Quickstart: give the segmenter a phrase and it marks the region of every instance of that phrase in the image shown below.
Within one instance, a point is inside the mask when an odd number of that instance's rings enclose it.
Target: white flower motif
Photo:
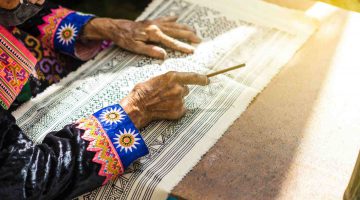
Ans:
[[[100,121],[110,125],[119,123],[125,118],[124,111],[119,108],[111,108],[104,110],[100,115]]]
[[[62,26],[60,28],[57,33],[57,38],[63,46],[64,45],[68,45],[75,41],[75,37],[77,36],[78,31],[74,24],[68,23],[70,24],[65,24]]]
[[[141,144],[137,141],[142,140],[136,136],[140,135],[138,134],[140,133],[136,133],[134,129],[132,132],[130,128],[128,131],[125,128],[123,133],[120,130],[119,134],[114,134],[117,136],[114,138],[113,139],[117,141],[113,143],[118,145],[115,147],[117,148],[121,148],[120,151],[125,151],[126,154],[128,151],[132,152],[133,150],[138,148],[135,146]]]

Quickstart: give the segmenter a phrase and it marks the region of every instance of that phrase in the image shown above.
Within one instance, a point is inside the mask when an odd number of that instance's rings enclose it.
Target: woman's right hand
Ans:
[[[152,121],[157,120],[175,120],[180,118],[185,114],[186,110],[184,106],[184,97],[189,94],[189,89],[187,85],[200,85],[204,86],[210,83],[206,75],[202,75],[190,72],[168,72],[162,75],[157,76],[145,82],[137,84],[129,95],[120,101],[120,104],[138,129],[143,128]]]

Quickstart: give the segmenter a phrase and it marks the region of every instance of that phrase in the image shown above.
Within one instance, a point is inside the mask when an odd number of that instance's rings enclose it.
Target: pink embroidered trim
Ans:
[[[44,24],[38,26],[38,28],[41,33],[40,38],[42,42],[46,45],[49,45],[50,48],[54,48],[54,39],[56,31],[58,27],[58,26],[65,17],[74,12],[74,11],[61,7],[60,7],[56,9],[51,9],[52,13],[43,17],[44,23]]]
[[[89,142],[90,142],[86,150],[93,152],[97,152],[92,160],[92,161],[96,163],[101,164],[101,170],[97,173],[101,176],[105,176],[106,178],[103,184],[105,184],[110,180],[115,178],[119,175],[123,174],[124,170],[121,160],[118,155],[110,140],[98,121],[93,115],[89,118],[79,120],[77,128],[81,129],[85,131],[81,138]]]

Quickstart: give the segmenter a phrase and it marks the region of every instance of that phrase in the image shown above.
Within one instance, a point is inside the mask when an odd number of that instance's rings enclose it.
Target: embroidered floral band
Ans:
[[[84,14],[83,14],[79,12],[73,12],[68,15],[63,19],[59,25],[57,30],[56,31],[54,39],[54,48],[64,53],[66,53],[72,56],[75,56],[75,42],[80,33],[81,33],[82,29],[87,22],[94,17],[94,15]]]
[[[97,152],[93,159],[94,162],[101,164],[101,168],[98,174],[106,177],[104,184],[108,181],[123,173],[125,168],[126,168],[135,160],[149,153],[146,145],[139,132],[123,109],[119,104],[117,104],[102,109],[95,113],[90,117],[79,121],[78,128],[85,130],[85,132],[82,137],[85,140],[90,142],[87,151]]]
[[[8,109],[12,103],[16,98],[21,91],[23,87],[26,83],[28,79],[30,74],[33,73],[37,60],[8,30],[1,26],[0,27],[0,88],[0,104],[4,109]]]
[[[82,30],[83,26],[91,19],[95,16],[94,15],[86,14],[81,13],[66,9],[61,7],[51,10],[51,14],[47,15],[43,17],[44,24],[39,25],[38,27],[41,33],[40,38],[43,43],[50,45],[50,47],[75,57],[75,47],[76,39]]]

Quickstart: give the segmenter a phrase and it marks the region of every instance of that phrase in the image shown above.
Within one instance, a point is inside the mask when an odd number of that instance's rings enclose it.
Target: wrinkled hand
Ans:
[[[111,40],[120,47],[135,53],[142,54],[152,57],[163,59],[166,58],[166,51],[158,46],[153,45],[148,43],[158,43],[170,48],[176,50],[186,53],[191,53],[194,51],[194,47],[176,39],[184,39],[193,43],[198,43],[201,41],[199,37],[197,37],[194,30],[188,26],[176,23],[177,17],[162,17],[154,20],[148,20],[136,22],[127,20],[104,18],[96,18],[92,20],[85,26],[82,37],[86,39],[95,40]]]
[[[119,102],[134,123],[137,128],[142,128],[152,121],[157,120],[175,120],[180,118],[185,114],[186,110],[184,106],[184,97],[189,94],[189,89],[187,85],[206,85],[210,82],[207,76],[188,72],[169,72],[153,78],[145,82],[137,84],[129,95]]]

